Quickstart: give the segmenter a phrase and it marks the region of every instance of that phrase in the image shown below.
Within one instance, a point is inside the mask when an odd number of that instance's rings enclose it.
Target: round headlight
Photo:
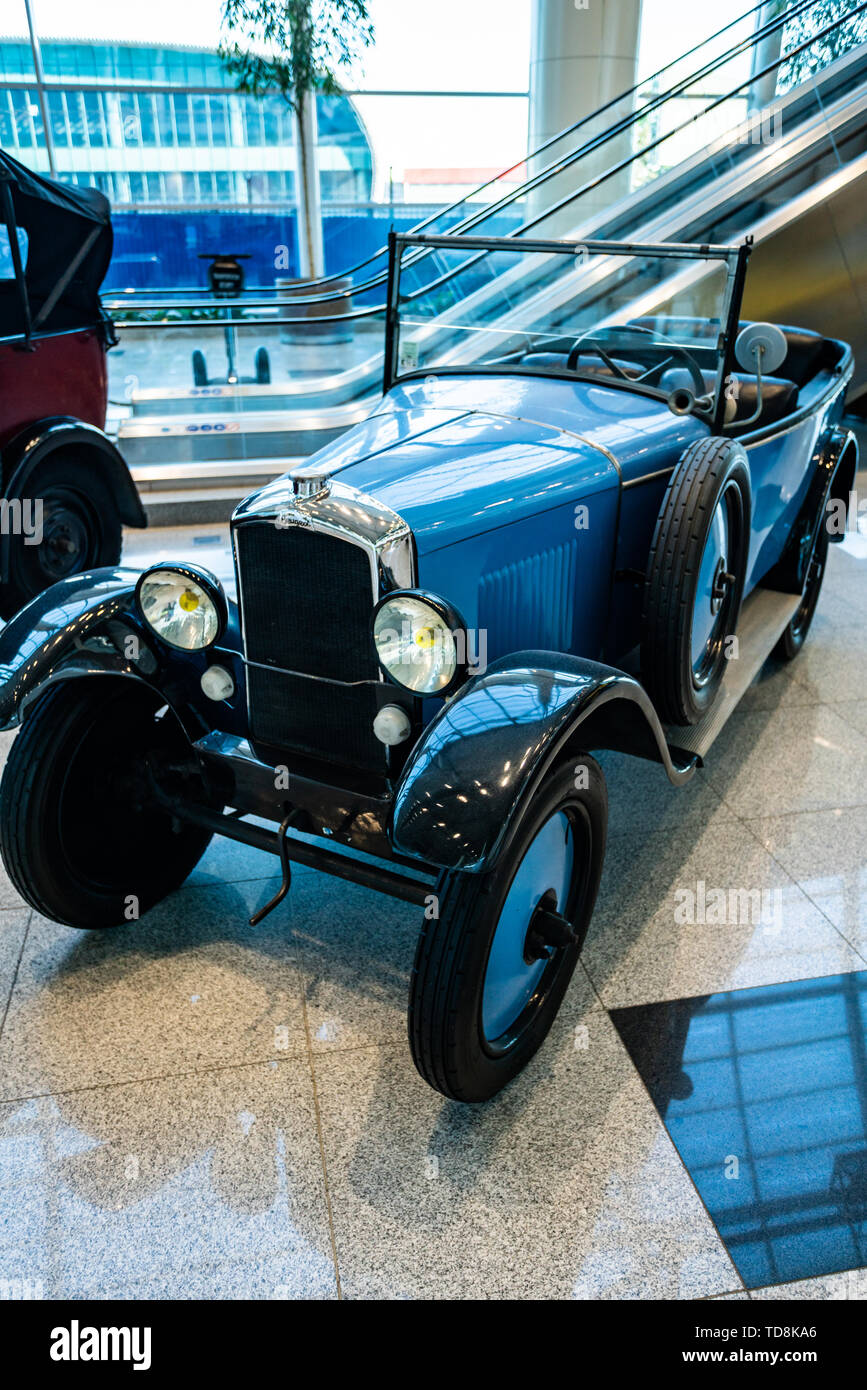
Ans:
[[[145,572],[138,581],[137,594],[139,607],[146,622],[161,639],[173,647],[188,651],[203,650],[214,642],[222,628],[224,602],[219,584],[215,577],[189,567],[179,568],[158,568]]]
[[[400,592],[388,596],[379,605],[374,613],[373,633],[378,659],[385,672],[398,684],[418,695],[441,695],[448,692],[463,673],[463,625],[458,615],[436,597],[408,592]]]

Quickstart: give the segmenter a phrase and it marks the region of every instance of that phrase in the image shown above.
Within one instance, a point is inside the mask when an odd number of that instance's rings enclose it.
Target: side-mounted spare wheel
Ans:
[[[110,927],[134,919],[179,886],[193,869],[211,839],[210,833],[174,822],[171,816],[148,803],[148,762],[189,763],[189,744],[174,715],[147,686],[131,679],[105,677],[64,682],[42,695],[13,741],[0,785],[0,853],[14,887],[35,910],[59,923],[82,928]]]
[[[644,589],[641,659],[643,681],[663,722],[680,725],[696,724],[712,704],[726,667],[728,638],[735,632],[743,594],[749,551],[751,492],[747,455],[740,443],[713,436],[688,447],[681,456],[670,479],[655,528]]]
[[[408,1024],[412,1056],[423,1079],[446,1096],[466,1102],[482,1102],[495,1094],[524,1067],[544,1040],[556,1016],[576,964],[592,914],[603,864],[607,827],[607,796],[603,774],[595,760],[581,753],[549,772],[524,810],[506,848],[492,871],[480,873],[445,872],[419,938],[411,981]]]

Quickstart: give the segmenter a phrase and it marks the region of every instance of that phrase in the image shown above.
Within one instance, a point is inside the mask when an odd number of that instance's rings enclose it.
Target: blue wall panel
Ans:
[[[248,253],[251,259],[244,264],[248,286],[271,286],[276,276],[298,276],[296,220],[294,211],[254,212],[252,211],[114,212],[114,254],[105,283],[105,290],[205,287],[207,263],[198,259],[200,253]],[[324,214],[324,243],[327,274],[336,274],[368,257],[385,244],[389,228],[406,232],[424,215],[417,206],[401,211],[385,207],[351,213]],[[483,230],[489,234],[506,235],[519,220],[514,215],[494,218]],[[288,248],[288,268],[275,265],[280,247]],[[370,269],[382,268],[382,261]]]

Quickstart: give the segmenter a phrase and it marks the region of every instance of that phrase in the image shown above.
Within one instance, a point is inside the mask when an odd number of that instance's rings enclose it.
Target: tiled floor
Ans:
[[[299,868],[286,903],[254,930],[246,919],[275,889],[272,858],[227,842],[213,843],[186,886],[136,925],[104,933],[67,930],[28,912],[0,874],[0,1279],[40,1281],[46,1297],[393,1297],[867,1297],[867,1272],[855,1270],[747,1292],[608,1010],[867,970],[867,542],[857,536],[835,549],[809,647],[792,666],[765,670],[690,788],[675,791],[656,767],[607,755],[612,832],[600,900],[583,959],[551,1037],[522,1077],[487,1106],[461,1108],[429,1090],[414,1072],[405,1038],[407,980],[418,924],[418,910]],[[231,573],[221,527],[130,535],[128,564],[190,554],[226,579]],[[738,925],[684,924],[674,915],[685,889],[764,889],[773,910]]]

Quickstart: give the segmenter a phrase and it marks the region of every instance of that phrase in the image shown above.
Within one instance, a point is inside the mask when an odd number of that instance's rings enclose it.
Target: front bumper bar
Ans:
[[[289,775],[287,787],[277,785],[276,769],[257,761],[245,739],[215,732],[194,745],[204,776],[204,785],[210,795],[203,800],[191,794],[187,785],[181,794],[156,780],[150,792],[156,802],[176,819],[305,866],[415,904],[424,905],[435,891],[438,871],[393,854],[383,828],[388,802]],[[280,824],[290,822],[285,830],[269,828],[250,816]],[[218,805],[233,807],[231,812],[217,809]]]

